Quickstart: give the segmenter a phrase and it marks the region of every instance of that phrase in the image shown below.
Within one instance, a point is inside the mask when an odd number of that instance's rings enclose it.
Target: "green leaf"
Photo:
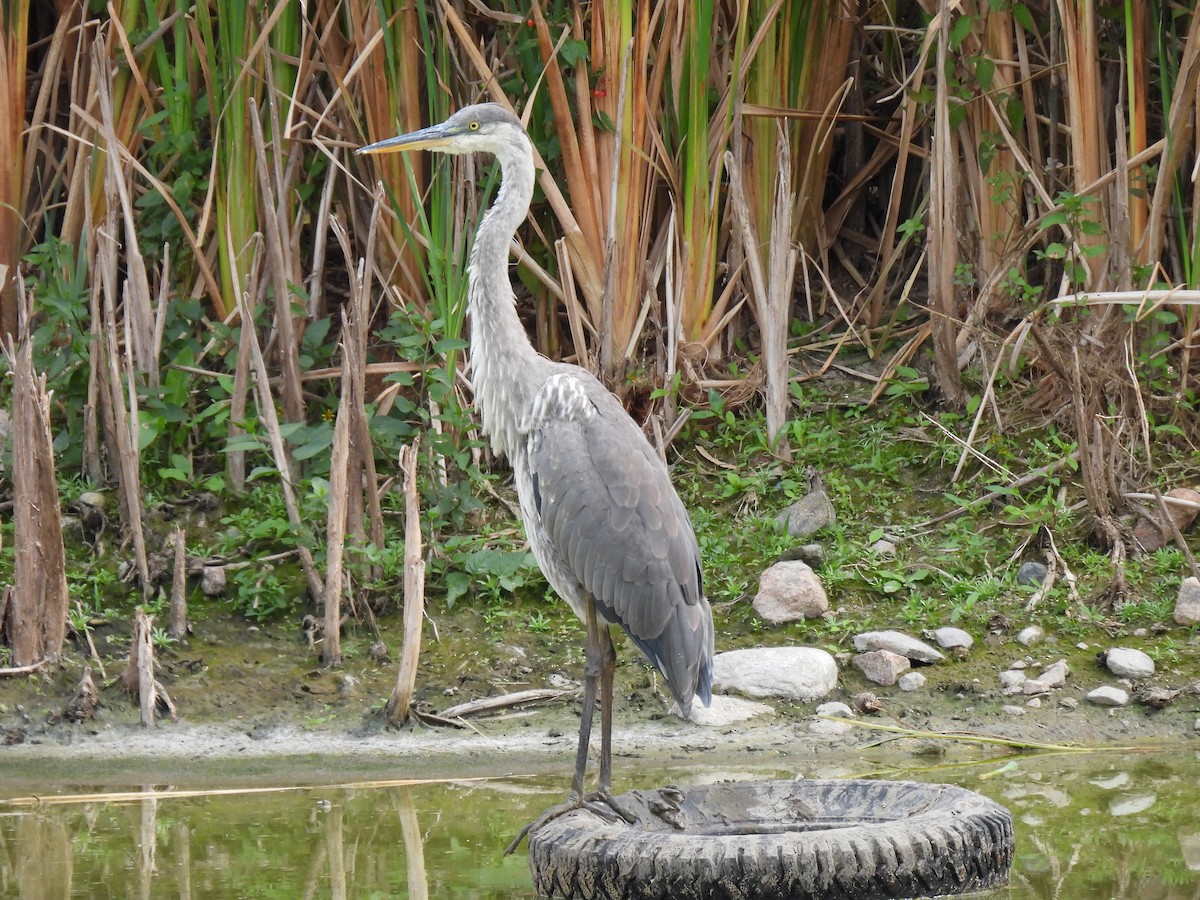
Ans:
[[[961,15],[951,26],[949,37],[949,48],[953,51],[957,51],[961,46],[966,37],[970,35],[973,27],[973,18],[969,15]]]
[[[981,90],[985,92],[990,91],[993,83],[996,67],[993,61],[985,57],[981,57],[977,59],[975,67],[975,78]]]
[[[446,573],[442,580],[446,588],[446,600],[447,608],[452,608],[457,600],[468,592],[470,584],[470,578],[464,573],[455,571]]]

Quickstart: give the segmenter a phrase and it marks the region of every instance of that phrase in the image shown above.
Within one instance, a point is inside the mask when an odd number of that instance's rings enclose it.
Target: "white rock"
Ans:
[[[1022,691],[1026,696],[1046,693],[1051,689],[1050,685],[1038,679],[1026,679],[1022,684]]]
[[[934,639],[942,649],[969,648],[975,643],[973,637],[965,630],[953,627],[940,627],[933,632]]]
[[[1200,832],[1188,834],[1180,831],[1178,837],[1182,857],[1188,869],[1195,872],[1200,872]]]
[[[1115,790],[1128,784],[1130,780],[1130,776],[1125,772],[1120,772],[1108,778],[1091,779],[1090,783],[1104,790]]]
[[[1073,697],[1061,697],[1059,700],[1059,705],[1064,708],[1070,710],[1077,709],[1079,704],[1077,699]]]
[[[1114,648],[1107,651],[1105,662],[1107,669],[1118,677],[1124,677],[1132,679],[1141,679],[1153,675],[1155,671],[1154,661],[1142,651],[1130,648]]]
[[[897,684],[902,691],[909,692],[918,690],[924,687],[927,679],[923,673],[917,672],[908,672],[899,678]]]
[[[853,639],[854,648],[861,652],[884,650],[924,663],[932,663],[940,661],[945,658],[941,652],[920,640],[900,632],[888,630],[867,632],[856,635]]]
[[[1190,576],[1181,583],[1174,610],[1174,621],[1181,625],[1193,625],[1200,624],[1200,581],[1194,576]]]
[[[1021,630],[1015,639],[1024,646],[1032,646],[1044,640],[1045,636],[1044,630],[1040,626],[1032,625]]]
[[[808,723],[808,731],[815,734],[836,735],[852,730],[854,726],[848,723],[831,721],[819,718],[815,718]],[[818,716],[835,716],[843,718],[854,718],[854,713],[848,705],[837,701],[822,703],[814,712]]]
[[[1040,681],[1046,684],[1051,688],[1056,688],[1064,685],[1067,677],[1070,673],[1069,667],[1065,660],[1061,659],[1045,669],[1038,679]]]
[[[822,649],[804,647],[780,647],[737,650],[716,654],[713,663],[714,686],[721,690],[734,692],[754,698],[775,697],[807,701],[824,697],[836,686],[838,670],[833,657]]]
[[[775,715],[774,708],[766,704],[735,697],[713,694],[709,708],[697,701],[692,704],[689,720],[696,724],[709,727],[722,727],[741,722],[762,715]]]
[[[1010,670],[1000,672],[1000,681],[1004,694],[1013,694],[1022,692],[1022,686],[1028,677],[1022,671]]]
[[[1103,686],[1093,690],[1086,695],[1086,699],[1097,705],[1117,707],[1127,705],[1129,701],[1129,695],[1125,690],[1110,686]]]
[[[1109,808],[1111,816],[1117,817],[1141,813],[1151,808],[1156,801],[1156,794],[1151,793],[1112,801]]]
[[[895,684],[902,673],[909,669],[911,664],[907,657],[890,651],[881,649],[861,653],[854,657],[852,661],[854,665],[860,669],[868,680],[876,684],[887,686]]]
[[[1002,712],[1012,716],[1022,716],[1026,714],[1026,710],[1022,707],[1013,705],[1007,705],[1002,707]]]
[[[870,551],[881,557],[889,558],[894,557],[897,549],[896,544],[891,541],[885,539],[881,539],[873,543],[869,548]]]
[[[1040,708],[1042,704],[1041,698],[1037,697],[1031,697],[1026,703],[1026,708]]]
[[[758,615],[770,624],[782,624],[795,621],[818,618],[829,609],[828,597],[819,578],[809,565],[799,560],[785,560],[773,564],[761,574],[758,593],[753,602],[753,607]]]
[[[1027,663],[1022,660],[1017,660],[1010,664],[1009,668],[1013,670],[1023,670],[1027,667]]]

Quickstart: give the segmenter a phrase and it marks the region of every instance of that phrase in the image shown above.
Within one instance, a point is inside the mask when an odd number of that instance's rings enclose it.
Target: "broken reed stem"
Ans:
[[[385,780],[331,784],[316,784],[208,789],[178,789],[26,796],[0,800],[0,808],[8,807],[61,806],[63,805],[142,802],[148,799],[162,800],[254,795],[333,790],[347,791],[384,789],[435,784],[457,784],[496,780],[497,776],[471,776],[469,777]],[[509,774],[503,778],[533,777]]]
[[[50,424],[50,396],[46,388],[46,378],[35,374],[29,325],[31,301],[19,276],[15,285],[20,346],[15,350],[10,337],[4,350],[13,369],[12,422],[13,461],[12,465],[14,546],[13,585],[0,625],[6,628],[14,662],[20,667],[60,657],[66,630],[68,597],[59,497]]]
[[[859,727],[899,734],[903,736],[924,739],[945,740],[1005,746],[1023,749],[1078,753],[1119,750],[1130,751],[1137,749],[1132,747],[1085,747],[1070,745],[1053,744],[960,732],[938,732],[873,722],[869,722],[837,716],[817,715],[816,718]]]
[[[362,349],[355,337],[358,329],[354,317],[342,312],[342,373],[340,402],[337,410],[331,456],[326,541],[326,569],[324,623],[324,637],[321,654],[322,663],[326,666],[338,666],[341,660],[340,639],[341,601],[344,585],[343,571],[350,473],[352,458],[350,421],[354,411],[353,371],[354,363]]]
[[[155,695],[152,626],[152,618],[147,616],[139,606],[136,611],[131,650],[130,665],[135,668],[140,712],[140,719],[142,727],[152,727],[155,722]]]
[[[399,463],[404,475],[405,521],[404,613],[403,617],[404,631],[403,644],[396,685],[388,704],[387,713],[389,722],[394,725],[401,725],[408,721],[419,655],[424,606],[424,561],[422,557],[419,498],[416,479],[418,464],[419,439],[414,439],[413,443],[402,448]]]
[[[294,489],[289,458],[282,436],[266,366],[249,311],[246,296],[239,296],[237,300],[244,333],[248,332],[259,409],[262,423],[269,437],[273,456],[280,475],[280,481],[289,521],[297,531],[304,530]],[[318,603],[323,601],[324,587],[318,573],[310,550],[301,544],[297,550],[310,592]]]
[[[171,599],[169,612],[168,635],[177,640],[184,640],[189,630],[187,620],[187,598],[186,594],[187,578],[186,543],[184,529],[180,527],[175,529],[171,539],[174,546],[174,566]]]

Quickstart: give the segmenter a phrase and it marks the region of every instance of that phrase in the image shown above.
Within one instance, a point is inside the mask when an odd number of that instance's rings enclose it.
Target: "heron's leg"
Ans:
[[[609,629],[605,626],[599,636],[599,649],[601,665],[599,679],[599,685],[601,709],[601,744],[598,783],[598,792],[603,798],[611,793],[611,780],[612,706],[616,656]]]
[[[597,691],[603,684],[604,661],[602,650],[602,633],[608,644],[608,653],[613,654],[611,639],[607,634],[607,628],[601,628],[591,595],[585,597],[585,622],[587,634],[585,661],[585,677],[578,745],[570,798],[576,801],[584,797],[584,784]],[[608,737],[608,727],[602,714],[602,741]],[[603,765],[604,755],[601,759]]]
[[[607,746],[611,722],[611,701],[612,671],[615,665],[615,654],[607,626],[600,623],[592,597],[585,596],[585,622],[587,634],[585,665],[585,676],[576,764],[570,792],[566,801],[545,811],[536,819],[523,828],[504,851],[505,857],[515,851],[525,837],[559,816],[581,808],[588,808],[598,815],[615,821],[618,816],[629,822],[636,821],[612,800],[607,787],[602,783],[600,792],[585,796],[584,785],[592,725],[598,689],[601,685],[606,667],[608,671],[607,705],[603,707],[608,713],[602,712],[602,743]],[[608,811],[598,805],[597,800],[601,801],[613,811]],[[606,752],[601,760],[608,758]]]

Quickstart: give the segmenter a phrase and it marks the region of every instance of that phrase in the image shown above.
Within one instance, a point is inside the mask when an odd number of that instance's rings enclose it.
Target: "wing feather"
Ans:
[[[541,499],[538,522],[531,525],[543,531],[548,559],[538,558],[553,586],[569,600],[576,585],[591,594],[604,617],[623,628],[661,672],[685,715],[695,694],[709,702],[713,632],[710,607],[704,596],[698,546],[686,512],[662,464],[640,430],[613,396],[582,370],[557,374],[538,392],[526,423],[530,485],[535,478]]]

